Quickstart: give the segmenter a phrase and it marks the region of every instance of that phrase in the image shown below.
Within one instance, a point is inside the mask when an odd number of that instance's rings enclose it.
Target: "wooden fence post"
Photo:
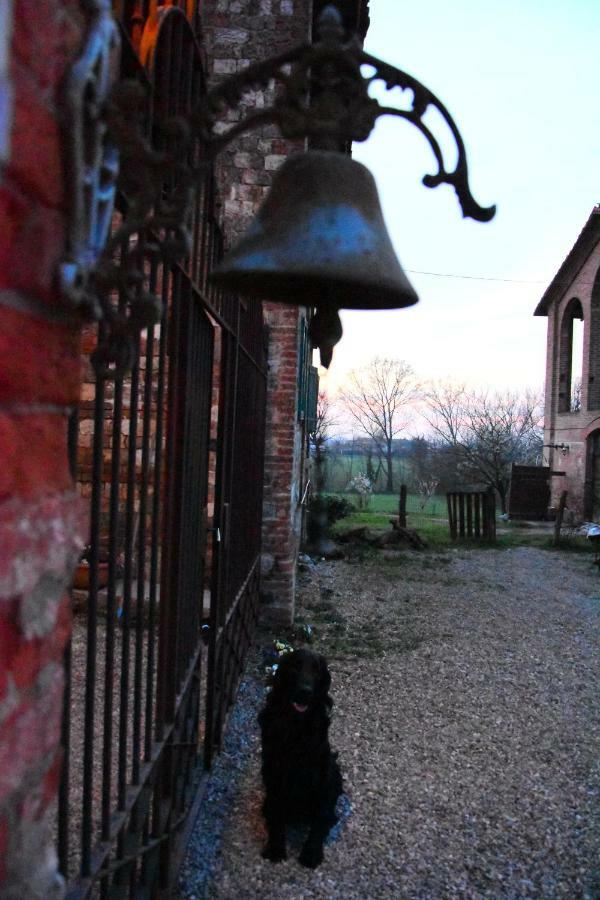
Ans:
[[[465,495],[462,491],[458,494],[459,512],[459,534],[461,539],[464,539],[465,535]]]
[[[406,513],[407,491],[407,487],[404,483],[400,486],[399,505],[399,527],[403,528],[407,528]]]
[[[489,540],[489,520],[487,506],[487,494],[481,491],[478,495],[481,508],[481,514],[482,538],[485,540]]]
[[[451,540],[456,540],[456,518],[454,513],[453,504],[453,494],[449,492],[447,494],[448,522],[449,522]]]
[[[480,539],[481,535],[481,504],[480,499],[481,495],[478,493],[473,494],[474,512],[474,530],[476,539]]]
[[[466,515],[467,535],[470,540],[473,539],[473,495],[469,492],[466,497]]]
[[[485,511],[484,516],[485,525],[484,526],[484,537],[490,542],[494,542],[496,538],[496,502],[494,488],[489,488],[482,496]]]

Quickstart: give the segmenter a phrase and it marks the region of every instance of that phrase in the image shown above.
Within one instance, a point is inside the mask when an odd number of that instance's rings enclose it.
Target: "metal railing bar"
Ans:
[[[114,399],[112,429],[111,468],[111,479],[109,501],[109,566],[106,607],[105,664],[104,693],[103,752],[101,831],[102,838],[106,839],[110,825],[112,776],[113,738],[113,706],[115,650],[117,554],[119,518],[121,458],[120,450],[122,421],[123,380],[119,378],[114,385]]]
[[[183,427],[184,447],[184,456],[181,476],[183,489],[180,525],[181,533],[180,572],[181,582],[179,612],[177,627],[177,650],[179,662],[178,683],[182,680],[183,668],[187,661],[189,648],[189,641],[194,629],[193,619],[187,618],[190,611],[190,599],[193,562],[190,557],[193,546],[194,533],[193,528],[194,524],[193,505],[196,499],[196,474],[195,469],[198,462],[195,451],[195,433],[194,422],[196,410],[196,384],[198,379],[193,367],[195,362],[194,353],[197,336],[196,331],[196,318],[189,302],[189,289],[185,294],[187,321],[187,345],[183,363],[185,372],[186,398],[184,405],[184,423]]]
[[[191,275],[191,280],[195,283],[198,279],[199,257],[199,249],[201,230],[200,228],[201,222],[202,184],[196,187],[196,201],[193,207],[193,225],[191,231],[192,236],[191,245],[191,265],[190,269]],[[194,161],[197,162],[198,152],[198,148],[196,144],[194,147]]]
[[[179,501],[177,489],[177,465],[180,397],[179,390],[181,332],[181,307],[180,270],[173,270],[171,304],[171,318],[169,328],[169,365],[167,395],[167,410],[165,464],[165,509],[162,527],[163,534],[162,548],[161,598],[158,627],[159,633],[157,674],[156,740],[162,739],[163,724],[171,717],[176,693],[173,648],[173,603],[177,603],[177,581],[175,577],[176,537],[172,532]]]
[[[186,559],[189,536],[189,512],[190,500],[189,467],[190,463],[189,444],[190,409],[190,388],[188,360],[191,324],[189,317],[189,304],[184,304],[185,296],[181,297],[185,307],[185,322],[183,329],[185,340],[179,360],[180,372],[181,399],[179,427],[180,451],[178,462],[176,487],[178,498],[176,518],[177,536],[177,550],[176,554],[177,582],[176,597],[172,597],[172,606],[171,639],[174,643],[174,659],[176,664],[175,681],[175,690],[178,691],[181,682],[184,662],[183,644],[185,636],[181,627],[182,618],[185,614],[186,596],[188,588]]]
[[[212,392],[212,371],[211,356],[204,332],[205,325],[203,321],[204,313],[192,307],[195,336],[192,359],[192,373],[197,373],[197,377],[193,379],[193,405],[196,412],[197,423],[192,422],[192,452],[195,462],[195,469],[192,473],[195,502],[192,521],[193,542],[190,548],[191,563],[190,570],[190,582],[189,611],[193,619],[193,630],[189,630],[187,654],[191,653],[195,642],[199,636],[200,626],[199,607],[201,602],[205,547],[201,544],[201,535],[202,516],[198,513],[205,507],[208,476],[208,443],[207,422],[210,418],[210,399]]]
[[[198,275],[197,282],[199,290],[203,295],[207,295],[208,288],[209,252],[210,229],[209,220],[211,209],[212,195],[211,186],[214,178],[212,165],[207,171],[202,190],[201,206],[202,226],[202,234],[199,259],[198,264]]]
[[[162,296],[164,312],[160,328],[158,369],[157,374],[156,409],[156,425],[154,467],[154,491],[152,509],[152,521],[148,620],[148,646],[146,700],[145,758],[147,761],[151,755],[154,727],[153,707],[155,695],[154,684],[155,662],[156,624],[161,524],[163,442],[164,408],[167,356],[170,273],[165,267],[162,271]]]
[[[187,287],[189,279],[179,276],[178,281],[179,332],[180,336],[177,348],[177,361],[175,371],[178,395],[174,424],[177,446],[174,456],[174,503],[171,527],[177,529],[173,558],[173,583],[176,589],[169,598],[169,651],[172,662],[169,673],[169,703],[174,704],[182,679],[182,631],[181,626],[186,587],[185,578],[185,558],[187,543],[186,519],[189,508],[188,484],[186,476],[189,465],[189,448],[187,439],[189,431],[190,409],[188,359],[191,326]]]
[[[152,362],[154,350],[154,327],[149,327],[146,334],[144,379],[143,410],[142,451],[139,497],[139,519],[137,549],[136,635],[135,639],[134,700],[132,747],[133,756],[132,771],[132,784],[139,784],[142,732],[143,639],[145,619],[147,526],[150,468],[150,428],[152,420]],[[154,293],[156,286],[156,263],[152,264],[150,291]]]
[[[130,680],[130,641],[133,564],[134,529],[136,473],[137,431],[139,384],[139,336],[135,348],[136,362],[132,369],[131,376],[129,418],[129,442],[127,458],[127,488],[125,508],[125,541],[123,587],[121,665],[119,724],[118,773],[118,805],[121,809],[125,801],[127,783],[129,722]]]
[[[91,859],[94,765],[95,707],[97,636],[98,571],[102,483],[103,451],[104,399],[105,387],[104,379],[98,377],[95,396],[92,478],[91,519],[89,573],[90,579],[88,601],[84,730],[82,815],[81,838],[81,871],[83,875],[89,874]]]

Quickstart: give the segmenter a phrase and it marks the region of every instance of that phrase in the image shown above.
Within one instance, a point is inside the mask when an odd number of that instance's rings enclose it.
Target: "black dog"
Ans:
[[[263,811],[269,837],[262,856],[274,862],[286,859],[286,824],[308,823],[309,832],[299,858],[300,864],[314,869],[323,861],[323,843],[337,819],[335,812],[336,802],[342,791],[342,779],[335,755],[331,751],[328,739],[328,730],[333,702],[328,693],[331,681],[325,658],[308,650],[301,649],[283,656],[275,675],[273,687],[259,716],[262,738],[262,775],[265,787]]]

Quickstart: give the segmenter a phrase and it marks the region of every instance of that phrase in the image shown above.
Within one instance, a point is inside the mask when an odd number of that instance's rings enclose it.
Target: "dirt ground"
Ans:
[[[333,679],[334,713],[330,740],[340,756],[347,796],[340,827],[317,872],[302,869],[295,850],[278,866],[260,859],[264,831],[260,815],[259,742],[255,716],[263,697],[263,679],[255,655],[241,690],[225,751],[215,766],[207,807],[198,822],[182,872],[181,898],[203,898],[357,898],[600,898],[600,706],[598,694],[600,667],[600,577],[590,555],[521,547],[507,550],[379,551],[351,560],[305,564],[299,574],[298,623],[314,626],[314,647],[328,656]]]

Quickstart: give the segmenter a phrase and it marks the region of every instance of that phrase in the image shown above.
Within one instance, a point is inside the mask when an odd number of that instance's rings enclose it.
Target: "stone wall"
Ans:
[[[299,332],[304,312],[292,307],[264,303],[264,314],[269,327],[269,365],[263,519],[263,561],[262,592],[265,603],[265,614],[273,620],[288,623],[293,620],[296,560],[300,538],[301,518],[300,498],[303,484],[306,437],[302,423],[298,421],[297,399],[299,366]],[[250,64],[309,40],[311,31],[311,3],[307,0],[207,0],[202,11],[203,32],[209,61],[209,75],[212,82],[242,70]],[[283,140],[274,127],[267,127],[244,134],[220,156],[217,173],[227,243],[231,246],[245,231],[268,191],[273,175],[289,154],[305,148],[303,143]],[[248,93],[241,108],[261,108],[274,101],[273,87]],[[231,113],[229,121],[236,121],[241,114],[239,110]]]
[[[60,736],[63,680],[62,655],[70,629],[70,611],[66,588],[85,539],[85,516],[69,472],[67,448],[67,415],[80,396],[79,328],[65,323],[55,285],[55,271],[64,253],[66,222],[60,122],[60,92],[65,70],[78,53],[85,25],[78,3],[67,0],[16,0],[2,5],[0,49],[0,389],[0,703],[0,895],[4,898],[50,898],[61,895],[51,823],[60,771]]]

